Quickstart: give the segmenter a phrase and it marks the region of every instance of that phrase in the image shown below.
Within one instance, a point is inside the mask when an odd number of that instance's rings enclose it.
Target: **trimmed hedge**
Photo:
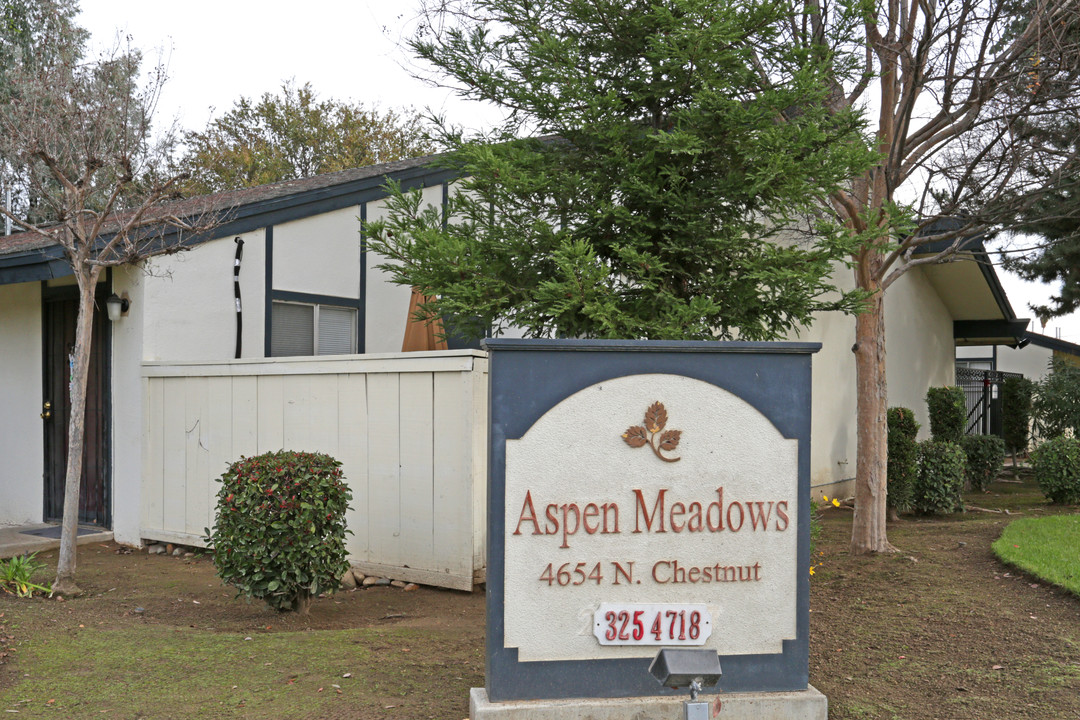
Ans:
[[[1065,504],[1080,503],[1080,440],[1071,438],[1057,437],[1042,443],[1030,454],[1036,479],[1045,497],[1054,503]]]
[[[1029,443],[1035,383],[1028,378],[1020,377],[1008,377],[1002,384],[1003,435],[1006,449],[1014,455],[1025,452]]]
[[[887,506],[899,512],[906,512],[911,509],[913,498],[913,489],[918,468],[918,445],[916,439],[919,427],[912,410],[904,407],[892,407],[887,410],[888,433],[887,448]]]
[[[965,479],[965,453],[957,443],[928,440],[919,444],[919,464],[913,496],[913,507],[916,512],[924,514],[949,513],[963,510],[962,495]]]
[[[966,417],[966,405],[964,391],[955,385],[946,387],[933,387],[928,389],[926,399],[930,421],[932,439],[939,442],[959,442],[964,433],[964,425]]]
[[[993,435],[972,435],[963,437],[960,442],[966,456],[966,476],[969,487],[974,490],[985,490],[1001,471],[1004,463],[1005,451],[1005,442],[1000,438]]]
[[[312,598],[337,589],[340,578],[349,567],[344,546],[346,512],[351,493],[342,476],[340,462],[324,454],[282,450],[240,460],[229,465],[221,480],[214,531],[207,530],[207,539],[213,546],[213,559],[219,575],[223,581],[236,587],[239,595],[260,599],[276,610],[307,612]]]
[[[1071,433],[1072,437],[1080,437],[1080,367],[1060,358],[1054,358],[1051,362],[1051,372],[1045,376],[1036,388],[1033,404],[1033,410],[1041,437],[1057,437]]]

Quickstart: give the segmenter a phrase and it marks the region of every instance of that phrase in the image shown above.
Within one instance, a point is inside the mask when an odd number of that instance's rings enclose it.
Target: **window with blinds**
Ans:
[[[271,357],[349,354],[356,353],[357,309],[324,305],[273,301],[272,306],[271,329]]]

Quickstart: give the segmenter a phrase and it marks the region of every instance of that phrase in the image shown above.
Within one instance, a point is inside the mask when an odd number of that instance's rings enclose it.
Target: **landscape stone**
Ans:
[[[181,548],[177,547],[171,551],[172,556],[176,556],[177,557],[181,556],[183,554],[183,550]]]
[[[375,581],[374,585],[379,586],[390,586],[392,581],[388,578],[379,578]]]
[[[362,583],[367,576],[365,574],[354,568],[351,572],[355,580],[358,585]]]
[[[368,576],[362,581],[362,585],[366,587],[375,585],[381,579],[373,576]]]
[[[356,581],[351,571],[347,569],[341,578],[341,589],[346,590],[352,590],[356,588]]]
[[[415,583],[409,583],[404,586],[404,591],[408,592],[417,590],[419,589],[419,585]]]
[[[398,580],[393,580],[391,583],[392,586],[398,588],[403,588],[407,585],[404,581]]]
[[[148,553],[157,555],[158,554],[162,554],[166,552],[165,548],[161,545],[153,545],[148,548]]]

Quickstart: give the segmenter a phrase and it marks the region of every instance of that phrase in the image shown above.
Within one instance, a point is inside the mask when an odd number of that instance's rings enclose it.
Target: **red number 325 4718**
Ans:
[[[595,615],[594,634],[603,645],[657,644],[679,644],[696,645],[703,644],[711,632],[711,618],[703,605],[649,605],[603,604]]]

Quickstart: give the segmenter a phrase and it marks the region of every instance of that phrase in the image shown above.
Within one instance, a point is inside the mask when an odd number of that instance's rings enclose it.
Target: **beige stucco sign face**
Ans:
[[[715,649],[721,655],[782,652],[782,641],[796,637],[798,441],[784,438],[769,420],[742,399],[709,383],[677,375],[647,374],[616,378],[581,390],[546,412],[521,439],[506,441],[504,645],[517,648],[520,661],[580,660],[654,656],[658,645],[688,644]]]

